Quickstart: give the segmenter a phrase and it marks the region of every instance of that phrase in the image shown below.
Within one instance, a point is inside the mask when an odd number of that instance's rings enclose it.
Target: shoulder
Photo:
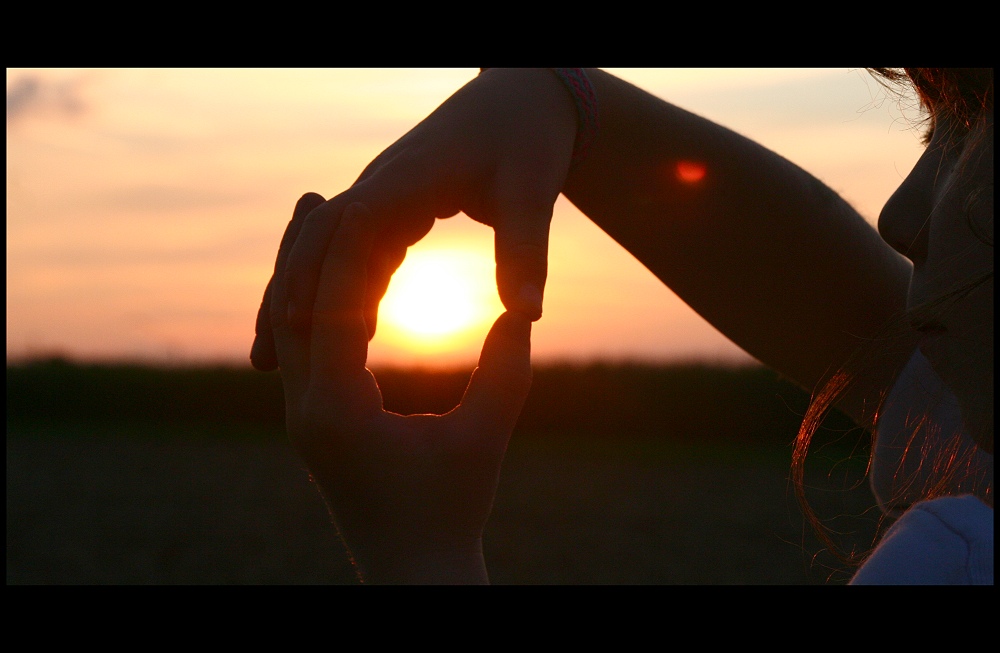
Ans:
[[[858,571],[851,584],[993,584],[993,509],[973,495],[943,497],[915,504],[891,527],[872,555]]]

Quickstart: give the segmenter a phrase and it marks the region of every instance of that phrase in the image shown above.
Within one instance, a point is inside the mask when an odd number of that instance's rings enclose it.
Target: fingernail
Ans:
[[[537,286],[531,283],[527,283],[522,286],[519,293],[519,297],[528,315],[533,321],[540,319],[542,312],[542,292]]]

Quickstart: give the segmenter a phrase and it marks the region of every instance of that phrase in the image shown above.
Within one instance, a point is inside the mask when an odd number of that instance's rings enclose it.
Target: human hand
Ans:
[[[270,288],[270,318],[285,395],[287,429],[292,443],[317,482],[363,579],[372,582],[483,582],[487,580],[482,557],[482,533],[491,509],[505,448],[531,384],[529,318],[509,311],[500,316],[487,336],[479,362],[460,405],[445,415],[400,415],[383,411],[381,391],[366,364],[368,336],[364,315],[367,263],[379,229],[365,206],[354,202],[342,212],[318,195],[309,194],[300,199],[282,241],[275,266],[280,271],[304,232],[301,228],[307,214],[334,224],[335,233],[323,258],[312,271],[317,287],[310,324],[305,332],[289,328],[285,276],[277,273]]]
[[[291,305],[291,328],[306,330],[317,289],[317,274],[342,212],[355,201],[366,204],[377,227],[368,262],[366,294],[363,309],[370,339],[375,333],[378,306],[392,275],[404,259],[406,249],[426,235],[437,218],[448,218],[460,212],[494,228],[498,293],[507,311],[519,311],[534,320],[540,318],[547,267],[548,236],[553,207],[569,170],[577,128],[577,116],[574,101],[554,72],[547,69],[489,69],[463,87],[418,125],[373,160],[350,188],[330,200],[327,206],[308,215],[279,275],[287,275],[287,300]],[[256,369],[273,370],[277,365],[268,313],[268,290],[259,312],[251,360]]]

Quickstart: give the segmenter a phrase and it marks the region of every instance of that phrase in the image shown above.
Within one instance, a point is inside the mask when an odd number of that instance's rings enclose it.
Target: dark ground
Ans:
[[[787,477],[798,408],[772,380],[748,382],[741,372],[712,372],[700,386],[689,376],[677,383],[651,373],[604,368],[585,372],[561,371],[538,374],[525,415],[511,442],[485,544],[492,581],[497,584],[832,584],[845,583],[850,573],[825,552],[803,520]],[[250,423],[171,420],[149,408],[152,419],[140,419],[143,410],[98,420],[61,418],[37,389],[52,390],[53,382],[36,383],[36,389],[8,369],[7,500],[7,584],[337,584],[356,582],[321,499],[272,418],[257,417]],[[820,516],[839,517],[833,524],[844,547],[870,547],[878,523],[866,484],[850,489],[863,476],[864,454],[841,463],[851,452],[843,441],[822,447],[813,455],[812,500]],[[623,421],[601,417],[592,402],[602,398],[609,414],[623,414],[618,389],[633,399],[643,386],[690,389],[677,407],[657,395],[640,398],[646,412],[623,433],[607,433],[608,425]],[[742,401],[747,405],[750,439],[720,436],[708,441],[697,424],[720,428],[718,415],[691,406],[731,406]],[[548,417],[579,412],[572,400],[589,406],[587,426],[557,432]],[[62,379],[52,396],[90,392],[95,407],[102,392],[94,376],[72,371],[87,382],[86,392]],[[679,433],[664,434],[664,424],[680,424],[682,407],[699,415]],[[750,392],[750,399],[712,395],[727,384]],[[546,386],[574,385],[572,399],[551,394]],[[176,399],[170,410],[194,415],[199,411]],[[138,397],[145,379],[137,376],[127,384]],[[200,375],[198,397],[210,395]],[[234,386],[222,374],[221,387]]]
[[[353,575],[320,497],[289,447],[280,438],[215,439],[194,433],[155,437],[90,428],[76,434],[69,425],[53,431],[23,425],[7,432],[7,584],[277,584],[352,583]],[[803,521],[786,480],[787,461],[776,455],[748,455],[735,449],[706,454],[648,442],[622,447],[602,441],[515,439],[511,445],[485,543],[491,578],[496,584],[800,584],[844,581],[847,575],[830,571],[831,557],[812,558],[821,548]],[[830,513],[831,505],[820,506],[825,514],[860,513],[872,504],[865,487],[845,495],[845,505]],[[841,520],[859,533],[845,540],[864,546],[872,541],[875,524],[869,511],[867,518]]]

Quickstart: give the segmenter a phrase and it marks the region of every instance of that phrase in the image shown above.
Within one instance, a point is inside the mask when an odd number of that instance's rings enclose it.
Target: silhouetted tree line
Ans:
[[[617,438],[656,434],[692,442],[726,438],[786,444],[794,437],[808,401],[808,394],[764,367],[730,367],[703,365],[594,364],[537,366],[533,385],[517,428],[521,433],[600,434]],[[279,374],[227,367],[161,368],[137,365],[84,365],[63,359],[51,359],[7,366],[7,420],[85,421],[230,424],[282,427],[284,419],[284,407]],[[459,402],[471,370],[446,371],[385,369],[376,371],[388,411],[445,413]],[[828,429],[850,430],[850,422],[837,414],[827,420]]]

